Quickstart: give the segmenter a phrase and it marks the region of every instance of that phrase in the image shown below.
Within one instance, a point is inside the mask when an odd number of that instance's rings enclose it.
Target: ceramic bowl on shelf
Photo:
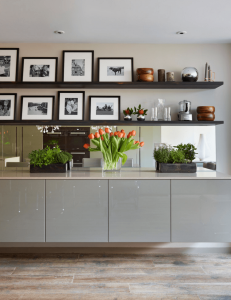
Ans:
[[[212,113],[212,115],[215,111],[215,107],[213,106],[198,106],[197,109],[197,113],[199,114],[208,113]]]

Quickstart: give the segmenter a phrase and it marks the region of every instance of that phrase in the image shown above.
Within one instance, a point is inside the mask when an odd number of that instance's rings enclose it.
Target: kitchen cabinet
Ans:
[[[231,242],[231,220],[230,216],[231,208],[231,186],[229,180],[172,180],[171,187],[171,218],[172,242]]]
[[[108,242],[108,180],[47,180],[46,187],[46,242]]]
[[[109,242],[170,242],[170,180],[109,180]]]
[[[0,180],[0,242],[45,242],[45,180]]]

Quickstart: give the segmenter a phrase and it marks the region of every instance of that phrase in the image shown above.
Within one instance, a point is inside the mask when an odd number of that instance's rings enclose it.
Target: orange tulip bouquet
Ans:
[[[144,146],[144,142],[135,141],[134,138],[136,134],[136,130],[132,130],[127,136],[124,130],[119,131],[115,132],[110,132],[110,128],[105,128],[105,133],[103,129],[99,129],[99,132],[96,132],[95,135],[91,133],[88,137],[97,148],[90,147],[90,144],[85,144],[82,146],[92,152],[97,151],[101,151],[103,155],[104,163],[104,167],[103,165],[104,170],[114,170],[118,169],[117,164],[120,158],[122,159],[122,165],[124,165],[127,159],[127,155],[123,152],[130,150],[135,150],[140,148]]]

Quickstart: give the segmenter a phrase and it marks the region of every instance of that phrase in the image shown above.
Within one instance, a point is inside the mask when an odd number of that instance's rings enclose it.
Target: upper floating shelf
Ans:
[[[223,82],[188,82],[176,81],[174,82],[115,82],[83,82],[79,83],[73,82],[40,82],[42,83],[34,82],[0,82],[0,88],[5,89],[65,89],[215,89],[223,85]]]
[[[0,125],[13,125],[17,126],[28,125],[53,126],[59,125],[60,126],[116,126],[212,126],[224,124],[224,121],[141,121],[104,121],[92,121],[88,120],[80,121],[69,121],[67,120],[63,121],[55,120],[49,121],[45,121],[41,120],[35,121],[13,120],[15,121],[0,121]]]

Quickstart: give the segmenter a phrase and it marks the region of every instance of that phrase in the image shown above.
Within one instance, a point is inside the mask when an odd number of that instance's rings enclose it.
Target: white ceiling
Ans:
[[[119,0],[0,0],[0,42],[48,42],[55,43],[59,42],[90,43],[231,43],[231,0]],[[65,30],[65,35],[56,35],[52,32],[56,30]],[[185,30],[189,33],[185,35],[176,35],[175,33],[180,30]]]

